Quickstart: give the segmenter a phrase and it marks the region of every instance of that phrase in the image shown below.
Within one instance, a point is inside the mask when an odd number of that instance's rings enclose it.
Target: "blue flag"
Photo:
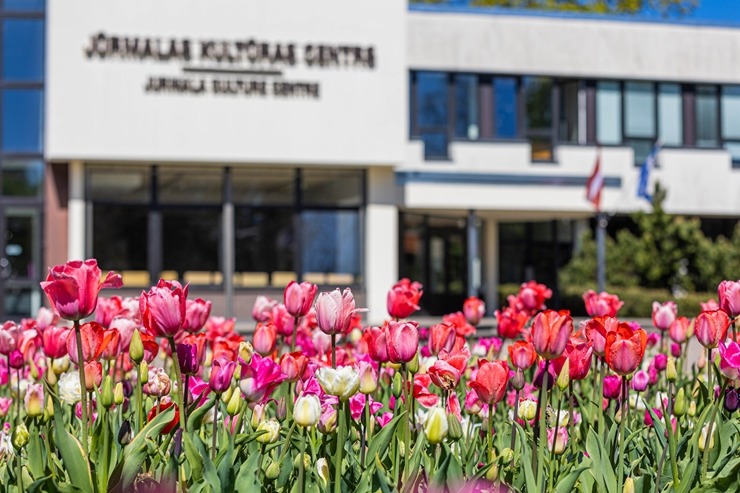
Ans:
[[[640,173],[637,192],[637,197],[646,199],[648,202],[652,203],[652,195],[648,189],[649,183],[649,176],[656,163],[656,158],[657,154],[660,149],[660,143],[656,142],[651,151],[646,158],[641,168]]]

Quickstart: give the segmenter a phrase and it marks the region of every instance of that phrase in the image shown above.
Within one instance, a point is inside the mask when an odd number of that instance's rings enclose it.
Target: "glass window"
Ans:
[[[725,148],[727,149],[731,156],[733,163],[737,163],[740,162],[740,142],[725,142]]]
[[[149,203],[151,194],[151,168],[147,167],[127,166],[90,166],[88,170],[88,195],[94,201],[108,202],[112,201],[130,203]]]
[[[201,204],[205,203],[218,204],[222,203],[223,183],[223,168],[217,168],[210,170],[199,168],[179,168],[162,166],[157,169],[158,189],[158,198],[161,203],[184,203],[191,204],[196,203]]]
[[[615,82],[600,82],[597,84],[596,105],[596,126],[597,142],[601,144],[621,144],[621,96],[619,83]]]
[[[92,232],[91,230],[93,254],[101,266],[118,271],[147,271],[148,219],[148,207],[140,205],[108,204],[95,203],[93,207]]]
[[[515,138],[518,134],[517,103],[517,82],[515,78],[511,77],[496,77],[493,82],[494,95],[495,123],[495,136],[501,138]]]
[[[217,275],[220,271],[220,242],[222,225],[220,210],[215,208],[163,208],[162,213],[162,245],[163,267],[165,271],[176,271],[180,279],[187,279],[190,273],[204,273],[210,276],[210,281],[193,283],[200,284],[217,284]]]
[[[447,158],[447,143],[448,136],[447,132],[448,118],[448,77],[447,73],[429,72],[417,72],[416,77],[416,130],[419,137],[424,141],[425,158]]]
[[[721,110],[722,124],[722,137],[728,139],[740,139],[740,86],[725,86],[722,90]]]
[[[302,263],[304,272],[347,274],[352,275],[352,282],[358,282],[360,253],[359,243],[360,239],[359,216],[358,211],[306,211],[301,215],[302,233]]]
[[[717,89],[715,86],[697,86],[696,91],[696,145],[699,147],[716,147],[719,143],[718,120],[718,112]]]
[[[254,168],[242,169],[232,168],[231,175],[233,199],[235,203],[254,205],[293,205],[295,195],[295,177],[296,173],[294,169],[266,168],[260,169]]]
[[[629,137],[646,138],[654,138],[656,134],[655,109],[655,95],[652,83],[636,82],[627,82],[624,87],[625,121],[625,136]]]
[[[677,84],[659,84],[658,102],[659,138],[664,145],[675,146],[680,146],[683,142],[683,123],[682,100],[681,87]]]
[[[290,209],[276,208],[258,208],[236,207],[235,212],[235,270],[240,273],[251,272],[259,272],[272,273],[277,271],[290,272],[295,270],[294,259],[294,251],[295,239],[293,221],[293,213]]]
[[[632,148],[634,152],[634,158],[635,164],[642,165],[653,147],[654,143],[651,139],[626,139],[624,143]]]
[[[577,81],[569,81],[561,84],[560,119],[558,133],[558,138],[564,142],[578,142],[579,85]]]
[[[42,122],[43,100],[41,90],[19,89],[9,89],[2,92],[2,125],[2,133],[1,138],[3,150],[7,152],[25,152],[38,153],[42,152],[42,135],[43,127]]]
[[[458,74],[455,78],[455,137],[463,139],[477,140],[479,136],[478,97],[478,77],[474,75]]]
[[[44,21],[37,19],[6,19],[2,24],[2,77],[8,80],[41,81],[43,76]]]
[[[363,202],[363,172],[358,170],[302,170],[302,204],[332,206],[360,206]]]
[[[2,194],[5,196],[41,197],[43,193],[43,186],[44,166],[42,160],[18,160],[5,160],[0,163],[0,167],[2,170]]]
[[[549,130],[552,126],[552,80],[548,78],[536,77],[525,77],[523,80],[525,104],[525,121],[528,129],[545,129]]]
[[[38,11],[43,11],[44,7],[44,0],[2,0],[2,4],[6,10],[29,11],[35,10]]]
[[[4,249],[3,258],[7,263],[3,268],[3,274],[6,279],[37,279],[39,274],[38,256],[39,234],[39,209],[7,208],[5,215]]]

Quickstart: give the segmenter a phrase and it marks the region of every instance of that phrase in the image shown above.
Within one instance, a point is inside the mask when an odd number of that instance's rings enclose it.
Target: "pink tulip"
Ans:
[[[633,376],[631,383],[633,390],[640,392],[644,391],[647,387],[649,382],[649,377],[648,373],[642,370],[638,370]]]
[[[99,297],[96,310],[95,311],[95,320],[104,327],[108,328],[112,320],[122,312],[122,298],[119,296],[113,296],[109,298],[103,297]]]
[[[621,391],[621,378],[616,375],[609,375],[604,378],[603,383],[603,393],[604,397],[611,400],[619,398]]]
[[[82,350],[83,362],[87,362],[96,361],[100,358],[114,336],[114,331],[107,331],[99,324],[95,322],[90,322],[80,326],[80,334],[82,345]],[[67,353],[72,362],[79,365],[77,343],[76,337],[71,333],[66,339]]]
[[[740,281],[732,281],[726,280],[721,282],[718,286],[719,308],[732,318],[740,315]]]
[[[489,405],[495,404],[499,402],[504,398],[509,377],[509,368],[506,361],[500,360],[493,361],[483,360],[479,360],[479,367],[474,378],[468,382],[468,387],[475,391],[482,402]]]
[[[15,350],[20,348],[21,342],[23,335],[23,330],[11,321],[6,321],[0,329],[0,353],[7,356]]]
[[[403,278],[396,283],[389,291],[387,297],[387,309],[390,316],[396,319],[401,319],[406,318],[421,308],[418,305],[423,292],[421,283],[411,281],[407,278]]]
[[[358,393],[349,398],[350,413],[353,420],[358,421],[362,417],[364,410],[366,400],[369,399],[368,404],[370,416],[372,416],[383,408],[383,403],[373,400],[371,397],[361,393]]]
[[[103,372],[102,365],[99,361],[91,361],[84,364],[85,381],[87,392],[93,392],[101,385],[102,381]]]
[[[433,383],[442,389],[447,390],[453,390],[458,384],[467,367],[467,363],[471,356],[470,352],[465,346],[452,355],[444,351],[440,352],[439,357],[432,367],[429,368],[428,373]]]
[[[188,284],[184,288],[176,281],[167,281],[160,279],[157,285],[146,292],[142,292],[139,301],[143,325],[152,336],[159,337],[174,337],[181,332],[186,314],[186,303],[188,291]]]
[[[273,353],[276,348],[277,332],[274,324],[270,323],[262,324],[264,323],[257,323],[253,337],[253,347],[256,352],[263,356],[267,356]]]
[[[284,303],[287,311],[294,317],[301,317],[306,315],[312,306],[317,292],[318,287],[314,284],[307,282],[298,283],[291,280],[284,290]]]
[[[211,389],[218,394],[222,393],[230,387],[232,378],[237,365],[237,363],[233,361],[229,361],[222,357],[221,357],[213,361],[209,378],[209,385]]]
[[[197,332],[203,328],[210,314],[212,307],[211,301],[206,301],[200,298],[193,300],[186,300],[186,311],[182,329],[191,332]]]
[[[680,358],[681,356],[682,350],[680,345],[676,343],[672,343],[671,346],[670,351],[671,349],[671,355],[675,358]]]
[[[394,418],[394,414],[391,412],[385,412],[380,416],[376,417],[376,420],[380,428],[384,427]]]
[[[587,338],[591,344],[595,353],[598,355],[603,357],[605,353],[606,334],[617,329],[619,322],[615,317],[598,317],[585,322],[585,331]]]
[[[701,303],[700,304],[702,311],[712,311],[720,309],[720,307],[716,300],[712,299],[710,299],[705,302]]]
[[[253,307],[252,312],[253,319],[258,322],[265,322],[271,319],[272,312],[273,307],[277,305],[277,302],[273,300],[266,296],[260,295],[256,297]]]
[[[537,353],[545,359],[553,359],[561,355],[565,348],[573,329],[572,318],[567,310],[557,312],[553,310],[547,310],[537,314],[534,319],[532,326],[531,336],[532,342]]]
[[[4,397],[0,397],[0,417],[6,417],[8,413],[13,402],[13,398]]]
[[[277,304],[272,308],[271,321],[274,324],[278,334],[285,337],[292,336],[294,331],[295,323],[295,318],[287,309],[284,304]]]
[[[351,290],[347,287],[342,293],[338,288],[331,292],[324,292],[319,294],[316,304],[316,309],[319,328],[325,333],[330,335],[335,334],[341,334],[347,332],[351,325],[353,315],[358,312],[368,311],[365,309],[361,309],[355,308],[355,301]]]
[[[83,261],[70,261],[63,265],[58,265],[50,269],[46,280],[40,284],[56,314],[65,319],[75,321],[85,318],[93,313],[97,305],[99,291],[103,288],[118,288],[122,286],[121,276],[110,271],[101,282],[102,273],[95,259],[90,259]]]
[[[36,323],[39,330],[44,331],[48,327],[56,324],[59,317],[52,311],[45,307],[40,307],[37,313],[36,318]]]
[[[442,350],[452,351],[456,340],[456,335],[455,328],[449,323],[443,323],[432,325],[428,330],[429,334],[428,343],[431,354],[436,355]]]
[[[720,361],[719,368],[723,375],[730,380],[740,380],[740,344],[734,341],[732,341],[727,344],[721,341],[719,345]]]
[[[589,290],[582,295],[588,315],[592,317],[604,317],[602,316],[616,317],[618,311],[624,304],[624,302],[619,300],[618,296],[602,292],[598,294],[594,290]]]
[[[419,339],[418,332],[418,324],[412,321],[406,322],[400,322],[390,321],[386,329],[386,337],[389,360],[394,363],[407,363],[413,359],[418,349],[418,343]]]
[[[278,365],[270,359],[264,358],[257,354],[254,354],[249,364],[242,364],[239,385],[248,402],[253,403],[261,403],[267,400],[275,388],[285,380],[285,376]]]
[[[368,354],[373,360],[379,363],[384,363],[389,361],[387,341],[387,331],[378,327],[368,327],[365,332],[368,345]]]
[[[684,343],[688,338],[688,334],[689,328],[691,321],[686,317],[678,317],[671,325],[669,329],[669,335],[672,340],[677,343],[680,344]]]
[[[522,305],[524,310],[532,314],[537,311],[545,309],[545,301],[552,297],[552,291],[543,284],[540,284],[535,281],[530,281],[521,285],[517,298]]]
[[[659,372],[665,370],[667,365],[667,357],[664,353],[660,353],[655,355],[653,359],[653,363],[655,367]]]
[[[470,324],[477,326],[485,314],[485,303],[477,297],[471,296],[464,301],[463,310],[465,317]]]
[[[667,331],[677,318],[677,305],[672,301],[668,301],[662,304],[657,301],[653,302],[652,319],[654,327],[662,331]]]
[[[719,343],[725,339],[728,328],[730,324],[730,319],[726,312],[719,310],[714,311],[708,311],[702,312],[695,318],[695,333],[698,341],[706,348],[715,348]]]

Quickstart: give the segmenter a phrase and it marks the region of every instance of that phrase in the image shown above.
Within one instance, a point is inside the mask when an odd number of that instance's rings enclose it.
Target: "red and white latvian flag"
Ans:
[[[588,201],[592,203],[598,212],[600,209],[601,192],[604,186],[604,177],[600,167],[600,161],[601,153],[598,151],[596,158],[594,169],[586,184],[586,196]]]

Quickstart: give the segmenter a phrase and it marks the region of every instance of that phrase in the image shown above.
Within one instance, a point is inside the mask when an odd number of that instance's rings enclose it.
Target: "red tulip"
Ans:
[[[598,294],[594,290],[589,290],[582,295],[588,315],[592,317],[601,317],[603,316],[616,317],[618,311],[624,304],[624,302],[619,300],[618,296],[602,292]]]
[[[406,322],[400,322],[390,321],[386,329],[386,338],[389,360],[394,363],[407,363],[414,358],[418,349],[418,342],[419,338],[418,331],[418,324],[412,321]]]
[[[479,360],[479,366],[474,379],[468,382],[468,386],[476,392],[480,400],[489,405],[498,403],[504,398],[509,377],[509,369],[507,363],[501,360],[492,361],[484,360]]]
[[[706,348],[716,348],[720,342],[725,340],[728,328],[731,322],[729,317],[725,311],[721,310],[705,311],[700,313],[695,320],[695,333],[698,341]]]
[[[294,331],[295,321],[295,317],[287,311],[285,305],[281,304],[277,304],[272,308],[271,317],[271,321],[275,326],[278,334],[282,336],[292,336]]]
[[[355,308],[355,301],[351,290],[347,287],[342,293],[338,288],[333,291],[320,293],[317,299],[316,306],[316,310],[319,328],[325,333],[329,335],[346,333],[351,327],[353,315],[358,312],[367,311],[367,309],[361,309]]]
[[[647,335],[644,330],[631,328],[627,323],[620,323],[616,330],[606,333],[605,356],[606,362],[610,369],[619,375],[626,376],[632,374],[641,364],[647,344]]]
[[[652,319],[654,327],[662,331],[668,330],[676,319],[677,315],[677,305],[672,301],[668,301],[662,304],[657,301],[653,302]]]
[[[120,353],[120,341],[121,339],[119,331],[116,329],[105,330],[105,334],[109,336],[109,341],[105,348],[101,354],[101,358],[107,360],[111,360],[116,358]]]
[[[75,321],[85,318],[93,313],[97,304],[99,291],[103,288],[118,288],[122,286],[122,280],[120,275],[110,271],[101,282],[102,273],[95,259],[89,259],[84,261],[70,261],[63,265],[58,265],[50,269],[46,280],[40,284],[56,314],[65,319]]]
[[[443,322],[439,324],[433,325],[428,329],[429,335],[429,349],[432,355],[437,355],[441,350],[452,351],[455,344],[456,336],[456,332],[454,327],[452,324]]]
[[[160,279],[157,285],[151,288],[149,292],[142,292],[139,301],[141,315],[144,326],[150,334],[156,337],[174,337],[181,332],[186,314],[186,302],[188,291],[188,284],[184,288],[176,281],[167,281]]]
[[[212,305],[211,301],[207,301],[200,298],[193,300],[186,300],[186,311],[182,329],[191,332],[196,332],[202,329],[211,313]]]
[[[368,354],[373,360],[380,363],[384,363],[389,361],[387,343],[387,333],[384,328],[374,327],[369,327],[364,334],[368,344]]]
[[[253,334],[253,348],[259,355],[266,356],[272,354],[276,349],[277,332],[274,324],[270,323],[258,323]]]
[[[518,298],[524,309],[531,313],[544,309],[546,300],[552,298],[552,291],[543,284],[539,284],[535,281],[530,281],[521,285],[520,290],[518,294]]]
[[[421,283],[413,282],[406,278],[402,278],[389,291],[387,297],[387,309],[390,316],[397,319],[407,318],[416,311],[420,309],[419,302],[423,292]]]
[[[602,357],[604,356],[606,338],[606,334],[616,329],[620,322],[616,318],[610,317],[597,317],[585,322],[585,333],[588,340],[592,346],[594,353]]]
[[[687,340],[688,336],[689,327],[691,322],[687,317],[678,317],[671,325],[669,329],[669,335],[672,340],[677,343],[680,344],[684,343]]]
[[[295,382],[301,378],[308,364],[308,359],[302,352],[298,351],[296,352],[283,354],[280,359],[280,365],[282,373],[286,375],[286,381]]]
[[[42,335],[44,352],[46,356],[53,359],[60,358],[68,354],[67,351],[67,339],[71,331],[69,328],[50,326],[45,329]]]
[[[122,298],[119,296],[113,296],[109,298],[101,297],[98,300],[97,307],[95,311],[95,321],[101,324],[105,328],[109,328],[112,320],[122,312]]]
[[[573,322],[568,311],[564,310],[557,312],[553,310],[547,310],[537,314],[534,319],[531,332],[531,339],[536,352],[545,359],[554,359],[562,354],[573,330]]]
[[[432,381],[439,387],[446,390],[453,390],[459,383],[461,377],[464,373],[471,355],[467,347],[463,347],[462,349],[453,354],[442,351],[432,367],[429,368],[428,373]]]
[[[80,333],[82,344],[82,353],[84,362],[97,361],[101,356],[114,336],[113,331],[106,331],[101,325],[96,322],[90,322],[80,326]],[[67,352],[72,362],[79,365],[78,356],[77,343],[75,335],[71,334],[66,338]]]
[[[463,308],[464,315],[470,324],[477,326],[480,321],[485,315],[485,303],[475,296],[471,296],[464,301]]]
[[[298,283],[291,280],[284,290],[284,303],[287,311],[294,317],[298,317],[305,316],[312,306],[317,292],[318,287],[314,284],[307,282]]]
[[[174,416],[172,420],[160,431],[160,435],[166,435],[172,432],[179,424],[179,411],[178,406],[171,401],[163,401],[158,406],[156,405],[152,407],[147,416],[147,422],[151,422],[158,414],[165,411],[174,405],[175,411]]]
[[[560,358],[553,360],[554,372],[559,375],[566,358],[569,362],[569,376],[570,380],[583,380],[589,373],[592,359],[593,347],[587,343],[579,343],[573,344],[572,339],[566,347],[565,354]]]
[[[431,383],[431,379],[429,374],[417,374],[413,376],[413,397],[418,403],[427,408],[435,406],[438,402],[439,396],[429,391],[429,386]]]
[[[537,358],[537,354],[531,342],[519,340],[508,346],[509,355],[512,365],[516,368],[523,370],[527,370],[533,365]]]
[[[451,324],[455,329],[456,335],[464,338],[470,336],[476,332],[476,328],[468,322],[465,316],[462,312],[454,312],[443,316],[443,322]]]
[[[494,314],[497,320],[498,330],[499,337],[513,339],[518,338],[529,319],[528,313],[509,307],[505,307],[502,311],[496,310]]]
[[[719,308],[732,318],[740,315],[740,281],[732,281],[726,280],[721,282],[718,286]]]

